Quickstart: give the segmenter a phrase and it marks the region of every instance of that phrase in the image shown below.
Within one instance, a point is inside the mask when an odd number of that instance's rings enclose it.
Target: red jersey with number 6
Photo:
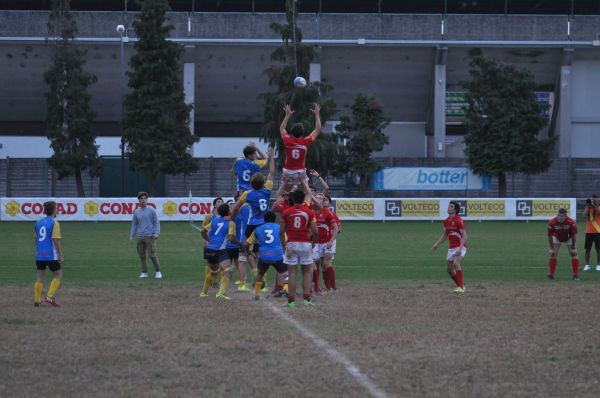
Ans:
[[[316,216],[313,210],[303,204],[304,205],[296,205],[284,210],[281,214],[281,218],[286,227],[287,241],[290,242],[311,242],[310,224],[316,223]]]
[[[313,137],[311,135],[304,137],[296,138],[286,133],[282,135],[282,137],[284,143],[286,156],[284,164],[284,168],[288,170],[304,170],[305,166],[306,156],[309,148],[313,141]]]
[[[450,248],[451,249],[459,247],[462,235],[461,236],[460,230],[466,228],[464,223],[460,216],[456,215],[447,217],[444,221],[444,227],[447,234],[449,240]],[[467,246],[466,241],[464,246]]]
[[[556,237],[558,241],[562,242],[566,242],[573,236],[577,234],[577,226],[575,220],[567,216],[563,222],[559,222],[557,216],[551,219],[548,224],[548,236],[552,236]]]

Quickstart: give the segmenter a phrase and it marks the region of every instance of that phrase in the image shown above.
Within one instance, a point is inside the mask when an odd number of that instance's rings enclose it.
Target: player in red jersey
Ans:
[[[457,286],[452,292],[459,293],[464,293],[466,289],[463,282],[463,272],[461,266],[461,262],[467,251],[467,237],[465,225],[459,214],[460,210],[460,204],[455,201],[450,201],[448,208],[448,216],[444,221],[444,229],[442,234],[432,247],[432,251],[436,250],[438,246],[448,238],[449,242],[449,249],[447,253],[447,271]]]
[[[312,305],[310,292],[312,277],[313,263],[312,248],[317,239],[318,235],[315,212],[304,204],[305,197],[305,193],[301,190],[292,191],[293,206],[283,211],[281,215],[281,225],[280,229],[281,241],[284,242],[287,234],[287,241],[285,245],[285,254],[284,263],[288,265],[289,278],[288,303],[288,307],[292,308],[296,306],[295,302],[296,282],[296,270],[298,265],[301,264],[302,276],[302,284],[304,303],[307,307]]]
[[[335,273],[333,267],[332,260],[336,249],[335,244],[335,240],[337,236],[338,228],[336,218],[326,206],[316,212],[317,217],[318,239],[316,244],[313,249],[313,258],[315,262],[315,270],[313,273],[313,281],[315,284],[315,295],[321,295],[325,293],[321,291],[319,284],[319,266],[323,271],[323,278],[327,289],[333,289],[335,284]],[[317,194],[317,199],[322,202],[325,200],[325,196],[321,194]]]
[[[556,216],[549,221],[547,235],[550,248],[548,252],[550,257],[549,264],[550,272],[546,279],[550,280],[554,280],[554,276],[557,264],[557,257],[561,244],[565,243],[571,256],[572,271],[574,280],[579,280],[579,262],[576,245],[577,226],[575,220],[567,216],[567,212],[565,208],[560,208]]]
[[[291,131],[291,135],[287,132],[286,128],[291,116],[294,112],[289,105],[284,106],[285,116],[280,126],[281,137],[284,144],[286,156],[283,169],[283,175],[285,179],[286,175],[293,184],[299,184],[300,173],[305,172],[306,155],[310,146],[317,138],[320,133],[321,128],[320,111],[320,105],[316,103],[311,111],[314,115],[315,119],[315,129],[307,136],[303,136],[304,132],[304,127],[302,123],[296,123],[292,125]]]

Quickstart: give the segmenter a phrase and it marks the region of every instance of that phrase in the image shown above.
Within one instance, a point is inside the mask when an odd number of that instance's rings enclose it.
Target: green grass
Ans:
[[[401,222],[387,223],[365,222],[345,222],[338,240],[338,253],[335,260],[337,278],[342,284],[346,281],[379,282],[416,281],[432,282],[448,280],[445,270],[445,256],[447,243],[432,254],[431,247],[442,231],[442,222]],[[547,243],[545,222],[468,222],[468,253],[463,262],[467,283],[485,281],[542,281],[547,272]],[[62,228],[65,259],[64,270],[66,282],[75,284],[104,283],[137,285],[139,268],[135,245],[128,239],[130,223],[103,223],[63,222]],[[199,232],[187,223],[165,223],[161,224],[162,233],[158,245],[161,267],[165,278],[159,282],[148,280],[142,283],[200,283],[204,265]],[[0,226],[2,241],[0,248],[0,283],[30,283],[35,276],[32,223],[2,222]],[[570,260],[564,247],[559,254],[557,280],[571,280]],[[600,281],[600,274],[595,271],[584,275],[585,280]],[[581,234],[578,245],[583,268],[583,234]],[[595,252],[591,258],[595,265]]]

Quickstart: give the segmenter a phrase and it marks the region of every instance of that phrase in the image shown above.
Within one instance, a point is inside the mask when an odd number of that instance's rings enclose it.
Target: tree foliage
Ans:
[[[519,172],[529,174],[543,173],[551,166],[551,155],[557,137],[539,139],[538,134],[547,123],[547,118],[543,116],[544,106],[537,102],[535,96],[536,85],[533,75],[527,70],[500,63],[495,60],[478,57],[471,62],[470,79],[462,84],[467,90],[466,99],[469,104],[465,119],[467,133],[465,137],[466,151],[466,159],[471,169],[478,175],[497,176],[499,180],[499,195],[503,198],[506,194],[506,172]]]
[[[166,39],[174,26],[165,24],[166,13],[170,8],[167,0],[146,0],[141,3],[142,8],[133,24],[138,40],[134,45],[135,51],[129,62],[131,70],[127,72],[130,90],[125,99],[124,136],[131,168],[146,175],[149,181],[149,190],[153,192],[155,182],[160,173],[175,174],[189,174],[197,169],[197,165],[188,150],[199,138],[191,135],[189,127],[191,106],[185,103],[180,59],[184,47]]]
[[[389,125],[391,119],[384,115],[384,109],[382,104],[377,100],[375,96],[366,96],[360,93],[356,98],[355,102],[352,107],[352,117],[344,116],[340,118],[341,123],[336,126],[336,131],[340,133],[340,137],[346,139],[347,143],[344,152],[343,161],[341,164],[343,170],[352,170],[360,176],[360,191],[364,192],[367,184],[372,173],[379,169],[379,165],[373,160],[371,156],[373,152],[381,151],[385,145],[389,143],[388,137],[382,132],[388,124]]]
[[[321,105],[321,120],[323,125],[336,111],[336,104],[331,98],[332,86],[321,82],[312,82],[303,88],[297,88],[293,85],[293,81],[296,76],[308,77],[310,63],[316,60],[318,56],[315,46],[302,45],[302,30],[295,25],[297,14],[296,3],[292,0],[286,0],[286,24],[271,23],[271,28],[282,37],[283,45],[278,47],[271,55],[271,60],[277,63],[265,71],[269,79],[269,85],[277,87],[277,91],[261,95],[265,102],[264,121],[262,128],[262,138],[279,149],[284,147],[280,136],[279,127],[285,115],[283,108],[287,103],[296,111],[292,116],[290,123],[303,123],[306,133],[314,130],[314,119],[309,111],[315,102]],[[316,169],[323,174],[331,173],[336,170],[340,149],[337,136],[333,134],[326,134],[322,133],[312,145],[307,156],[307,167]],[[282,165],[284,158],[284,151],[280,150],[279,161]]]
[[[91,131],[90,125],[95,116],[90,104],[91,97],[87,90],[90,85],[96,82],[96,77],[84,70],[86,59],[86,52],[75,47],[73,41],[78,31],[76,23],[71,16],[69,0],[53,0],[48,22],[48,35],[47,42],[52,44],[54,51],[52,65],[44,74],[44,80],[48,87],[45,97],[47,110],[46,123],[46,134],[50,141],[54,153],[49,160],[49,163],[57,173],[58,180],[75,175],[78,194],[81,197],[85,196],[82,177],[82,170],[89,170],[90,176],[98,176],[101,171],[101,161],[98,156],[98,147],[95,143],[95,136]]]

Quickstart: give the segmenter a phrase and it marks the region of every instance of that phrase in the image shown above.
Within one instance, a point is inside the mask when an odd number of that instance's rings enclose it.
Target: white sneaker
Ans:
[[[160,272],[156,272],[155,279],[162,279],[162,273]]]
[[[142,278],[147,278],[148,276],[148,274],[144,272],[143,272],[142,273],[141,272],[139,276],[140,280]]]
[[[597,265],[596,267],[596,271],[600,271],[600,265]]]
[[[585,272],[589,271],[591,267],[590,266],[589,264],[586,264],[584,267],[583,271]]]

